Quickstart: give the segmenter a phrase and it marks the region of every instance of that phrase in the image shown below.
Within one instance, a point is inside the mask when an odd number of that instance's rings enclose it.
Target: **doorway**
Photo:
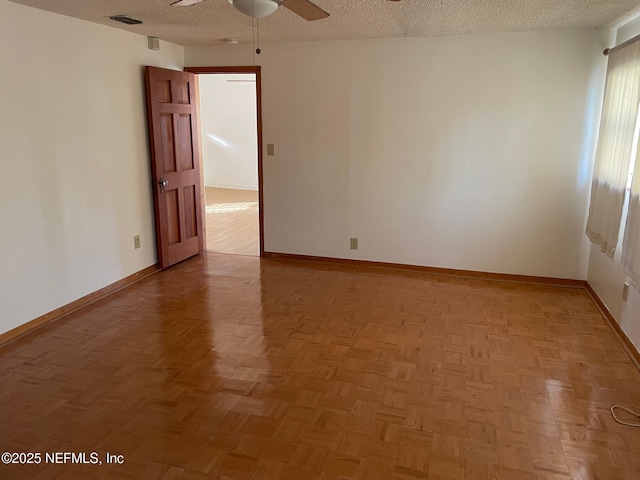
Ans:
[[[201,140],[202,146],[202,166],[203,190],[205,202],[206,250],[212,252],[243,255],[259,256],[263,253],[262,224],[262,181],[260,106],[260,82],[259,67],[219,68],[214,67],[203,69],[184,69],[198,74]]]

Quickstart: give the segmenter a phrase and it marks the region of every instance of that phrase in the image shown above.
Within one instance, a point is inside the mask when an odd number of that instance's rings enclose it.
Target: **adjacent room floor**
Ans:
[[[0,465],[0,479],[314,479],[499,479],[503,480],[640,479],[640,430],[615,423],[608,411],[613,402],[640,408],[640,375],[583,290],[456,278],[406,271],[262,259],[249,256],[204,254],[157,274],[0,349],[0,452],[70,452],[97,452],[102,465],[62,464]],[[106,464],[106,453],[123,456],[124,464]]]
[[[211,252],[259,256],[258,191],[205,187],[206,205],[206,224],[207,250]]]

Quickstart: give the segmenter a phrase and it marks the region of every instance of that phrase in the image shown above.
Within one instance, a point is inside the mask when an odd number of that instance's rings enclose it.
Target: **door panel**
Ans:
[[[160,114],[160,120],[162,153],[163,165],[163,173],[174,172],[176,171],[176,163],[173,145],[174,141],[173,126],[173,116],[170,114]]]
[[[171,81],[167,79],[157,79],[156,84],[157,88],[158,102],[161,103],[171,103]]]
[[[196,194],[194,186],[188,186],[184,188],[185,222],[185,234],[186,238],[191,238],[197,235],[197,226],[196,203]]]
[[[175,103],[182,104],[189,104],[190,94],[192,89],[190,87],[189,83],[177,82],[176,85],[176,96]]]
[[[189,73],[150,67],[145,67],[145,74],[151,157],[151,167],[154,186],[154,199],[156,226],[156,238],[159,265],[164,268],[197,254],[203,250],[203,221],[204,215],[201,188],[199,148],[197,138],[197,107],[195,95],[195,76]]]
[[[193,142],[192,144],[193,133],[191,130],[191,117],[187,115],[178,115],[178,149],[180,161],[179,163],[182,167],[182,171],[191,170],[195,168],[193,156]]]

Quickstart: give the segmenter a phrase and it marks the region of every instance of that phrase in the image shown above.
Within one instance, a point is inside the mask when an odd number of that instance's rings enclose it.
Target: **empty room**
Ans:
[[[640,6],[637,1],[541,0],[516,1],[332,0],[0,0],[0,172],[4,181],[0,201],[0,480],[141,479],[325,480],[330,479],[535,480],[640,479],[640,174]],[[251,168],[251,177],[212,178],[210,164],[221,161],[237,174],[239,137]],[[252,214],[250,242],[230,236],[227,212]],[[217,99],[206,94],[207,78],[220,75],[230,89]],[[242,91],[249,108],[248,120],[237,124],[235,94]],[[214,203],[207,195],[222,188],[234,194]],[[215,247],[213,229],[224,238],[225,249]]]

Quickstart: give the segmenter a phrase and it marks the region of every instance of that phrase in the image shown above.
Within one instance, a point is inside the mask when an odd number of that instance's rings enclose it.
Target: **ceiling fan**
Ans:
[[[327,12],[308,0],[228,0],[235,8],[244,14],[256,18],[260,18],[265,17],[273,13],[282,5],[303,18],[310,21],[318,20],[330,16]],[[173,6],[190,6],[200,3],[205,0],[177,0],[169,4]]]

